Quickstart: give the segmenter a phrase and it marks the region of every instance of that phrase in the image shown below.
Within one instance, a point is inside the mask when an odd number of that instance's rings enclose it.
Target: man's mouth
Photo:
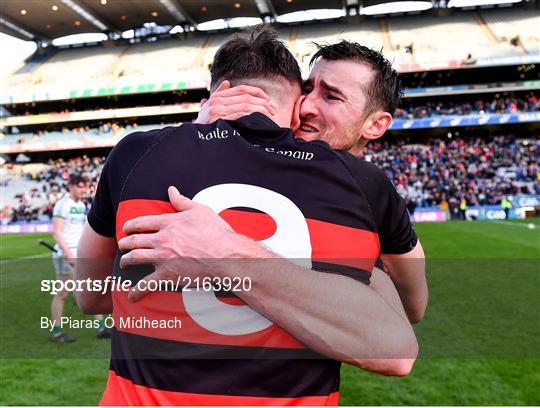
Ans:
[[[308,133],[313,133],[319,131],[316,128],[307,124],[301,124],[299,128],[300,131]]]

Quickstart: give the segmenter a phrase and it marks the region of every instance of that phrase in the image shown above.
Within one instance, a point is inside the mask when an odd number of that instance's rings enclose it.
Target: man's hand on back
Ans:
[[[237,86],[231,88],[230,81],[223,81],[210,96],[210,98],[201,100],[201,107],[195,123],[204,124],[212,123],[219,119],[234,120],[252,113],[257,112],[269,117],[275,113],[274,109],[270,104],[270,98],[261,88],[244,85]]]

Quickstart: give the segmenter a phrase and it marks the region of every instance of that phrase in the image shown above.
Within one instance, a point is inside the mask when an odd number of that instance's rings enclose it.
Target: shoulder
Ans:
[[[61,207],[65,205],[69,199],[69,197],[67,194],[58,199],[58,200],[55,205],[55,207]]]
[[[202,125],[188,122],[178,126],[168,126],[163,128],[142,132],[134,132],[126,136],[117,143],[111,153],[113,159],[117,155],[122,155],[122,161],[125,161],[126,156],[131,157],[139,158],[148,151],[159,145],[166,139],[174,140],[174,144],[183,144],[195,140],[198,136],[197,132],[215,128],[215,125]]]
[[[53,211],[53,212],[57,214],[61,213],[68,203],[69,196],[67,195],[65,195],[57,201],[54,206]]]
[[[336,153],[348,169],[351,174],[364,190],[371,191],[387,190],[393,188],[393,186],[390,180],[387,176],[384,170],[372,163],[358,158],[347,152],[339,151]]]
[[[142,132],[135,132],[128,135],[121,139],[115,146],[109,154],[102,173],[109,175],[113,174],[115,179],[119,178],[123,180],[132,168],[150,151],[155,147],[159,145],[162,140],[170,134],[176,131],[177,127],[165,127],[167,128],[158,129]]]
[[[131,133],[121,139],[116,145],[111,153],[114,153],[119,151],[124,152],[144,150],[159,142],[164,137],[168,134],[178,128],[172,127],[166,127],[164,128],[151,130],[143,132],[139,131]]]

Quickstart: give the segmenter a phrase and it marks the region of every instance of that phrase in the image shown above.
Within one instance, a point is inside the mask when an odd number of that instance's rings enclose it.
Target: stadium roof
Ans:
[[[2,32],[24,40],[47,41],[64,36],[92,32],[121,32],[140,27],[149,22],[154,22],[159,25],[194,25],[213,20],[240,17],[274,17],[292,12],[315,9],[342,9],[351,5],[358,5],[358,0],[205,0],[201,1],[195,0],[1,0],[0,28]]]

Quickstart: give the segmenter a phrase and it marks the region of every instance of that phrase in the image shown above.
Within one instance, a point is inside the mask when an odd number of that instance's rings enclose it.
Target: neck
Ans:
[[[364,149],[367,144],[368,144],[369,140],[364,138],[360,138],[360,139],[356,145],[350,149],[349,148],[349,153],[350,153],[356,156]]]

